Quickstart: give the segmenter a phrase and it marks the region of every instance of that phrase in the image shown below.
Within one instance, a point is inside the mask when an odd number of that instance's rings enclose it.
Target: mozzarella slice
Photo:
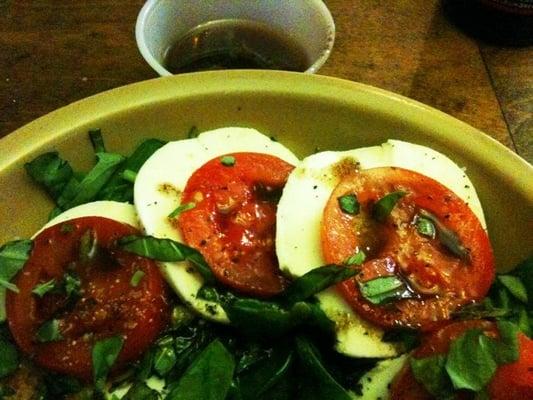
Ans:
[[[89,203],[83,204],[65,211],[46,223],[33,237],[34,238],[41,232],[47,228],[72,219],[91,216],[103,217],[127,224],[133,227],[140,229],[140,223],[134,206],[130,204],[112,201],[97,201]]]
[[[146,234],[161,238],[169,238],[183,243],[181,233],[172,226],[167,216],[180,205],[182,193],[190,176],[200,167],[210,160],[228,153],[245,152],[263,153],[275,156],[295,166],[299,161],[291,151],[279,143],[253,129],[233,127],[218,129],[202,133],[197,138],[172,142],[168,143],[153,154],[145,163],[136,177],[134,192],[135,205]],[[173,263],[162,263],[162,270],[167,280],[182,300],[208,319],[225,323],[229,322],[224,310],[216,303],[197,298],[196,294],[205,282],[191,265],[185,262],[175,262]]]
[[[390,385],[405,363],[407,359],[408,355],[403,355],[399,357],[378,362],[376,366],[364,375],[363,375],[359,381],[361,388],[361,395],[355,395],[353,398],[363,400],[377,400],[375,399],[385,400],[389,399],[389,389]]]
[[[320,232],[323,211],[332,191],[340,181],[335,169],[342,165],[359,163],[359,167],[363,169],[391,166],[400,167],[421,173],[440,182],[466,201],[484,226],[486,226],[481,206],[473,185],[463,170],[447,157],[427,147],[395,140],[390,140],[382,145],[339,152],[321,152],[305,158],[290,175],[278,205],[277,220],[276,249],[281,270],[293,277],[298,277],[313,269],[325,264],[322,254]],[[391,357],[398,353],[395,346],[381,341],[383,331],[360,318],[334,289],[330,289],[318,295],[322,307],[328,316],[335,321],[337,334],[337,351],[356,357]]]

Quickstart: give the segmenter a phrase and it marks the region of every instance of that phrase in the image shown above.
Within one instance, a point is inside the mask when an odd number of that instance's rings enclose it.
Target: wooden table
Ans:
[[[487,133],[533,163],[533,48],[502,48],[480,43],[466,36],[447,20],[439,0],[356,0],[326,0],[337,25],[336,43],[330,58],[319,73],[370,84],[408,96],[444,111]],[[158,76],[145,62],[137,50],[134,35],[135,20],[144,0],[0,0],[0,137],[38,117],[76,100],[108,89]]]

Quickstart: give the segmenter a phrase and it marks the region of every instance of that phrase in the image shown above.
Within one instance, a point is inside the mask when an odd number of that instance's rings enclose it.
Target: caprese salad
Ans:
[[[394,140],[375,146],[339,152],[320,152],[299,160],[287,147],[253,129],[232,127],[200,133],[192,129],[186,139],[166,143],[156,139],[146,140],[128,158],[107,150],[100,130],[89,131],[97,162],[91,170],[81,174],[55,152],[45,153],[25,165],[28,175],[49,194],[56,204],[47,223],[30,239],[15,240],[0,247],[0,399],[167,399],[171,400],[324,399],[533,399],[533,261],[530,257],[508,274],[497,274],[481,203],[465,171],[444,155],[425,146]]]

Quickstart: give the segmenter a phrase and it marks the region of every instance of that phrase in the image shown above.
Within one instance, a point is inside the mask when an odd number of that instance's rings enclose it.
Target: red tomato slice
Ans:
[[[497,330],[495,324],[487,321],[476,320],[452,323],[432,333],[424,338],[420,346],[413,352],[412,357],[419,358],[423,358],[448,352],[451,341],[459,337],[466,331],[472,329],[482,329],[492,336],[497,336]],[[415,378],[410,367],[407,363],[400,371],[395,378],[390,389],[390,400],[433,400],[434,398]],[[470,393],[464,392],[457,392],[456,399],[470,399]]]
[[[59,373],[73,375],[85,380],[91,379],[92,373],[91,349],[94,343],[104,338],[119,335],[124,337],[124,344],[116,364],[117,368],[139,357],[149,346],[165,326],[168,316],[165,284],[155,262],[119,250],[113,247],[117,239],[125,235],[140,234],[134,227],[108,219],[99,217],[83,217],[53,226],[43,231],[36,237],[30,258],[14,281],[20,292],[8,294],[6,304],[8,324],[15,340],[22,350],[39,365]],[[81,283],[79,297],[69,300],[64,291],[49,292],[41,298],[31,292],[36,286],[53,279],[57,282],[62,282],[66,274],[77,274]],[[81,237],[91,231],[104,255],[83,263],[79,258]],[[57,319],[62,340],[42,343],[37,341],[36,334],[42,324],[52,319]],[[143,275],[135,288],[131,283],[132,277],[138,271],[142,271]]]
[[[243,294],[261,297],[268,297],[280,293],[287,286],[287,281],[280,272],[274,246],[277,200],[293,166],[274,156],[254,153],[236,153],[224,157],[224,160],[235,161],[222,163],[222,157],[211,160],[195,171],[188,181],[183,193],[182,204],[194,203],[195,207],[181,214],[176,224],[181,229],[185,242],[202,253],[217,279],[225,285]]]
[[[354,278],[339,284],[339,290],[359,315],[381,326],[386,328],[404,326],[428,330],[436,328],[440,322],[448,320],[453,312],[463,305],[482,299],[489,289],[495,274],[493,254],[488,237],[477,218],[464,201],[438,182],[415,172],[399,168],[386,167],[355,172],[345,175],[333,192],[324,211],[322,229],[322,247],[326,263],[343,264],[352,254],[362,250],[367,256],[359,274]],[[427,237],[419,234],[415,221],[421,209],[432,214],[448,229],[456,233],[468,252],[468,258],[461,258],[454,255],[436,238]],[[396,276],[405,283],[406,291],[412,298],[399,299],[385,304],[373,304],[363,297],[358,285],[378,277]],[[371,217],[372,205],[386,195],[396,191],[404,191],[406,195],[400,199],[384,222],[378,222]],[[339,198],[348,194],[355,194],[361,206],[358,214],[354,215],[344,212],[339,205]]]
[[[518,360],[513,363],[500,366],[496,372],[489,386],[489,392],[491,400],[512,400],[533,399],[533,341],[521,333],[519,337],[520,355]]]

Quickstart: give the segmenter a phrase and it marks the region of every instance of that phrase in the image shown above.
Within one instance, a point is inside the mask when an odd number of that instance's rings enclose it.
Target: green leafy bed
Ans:
[[[231,322],[230,326],[217,325],[196,317],[175,299],[171,324],[140,360],[118,376],[109,373],[124,343],[121,337],[111,337],[96,343],[92,350],[94,382],[87,386],[70,377],[41,373],[35,398],[60,399],[75,393],[75,398],[101,398],[194,400],[253,399],[348,399],[360,391],[359,378],[375,365],[378,360],[349,358],[334,352],[334,325],[317,304],[313,295],[332,285],[353,276],[358,270],[352,266],[364,262],[364,253],[357,254],[343,266],[328,265],[317,269],[296,280],[280,295],[268,301],[237,296],[218,286],[208,265],[196,250],[171,240],[131,235],[118,243],[125,250],[161,261],[187,260],[196,266],[207,282],[197,295],[222,305]],[[466,389],[482,394],[498,365],[514,361],[518,356],[516,334],[519,330],[532,337],[533,262],[530,258],[509,274],[499,275],[486,299],[481,303],[465,307],[456,315],[455,319],[473,319],[484,318],[498,321],[500,340],[491,339],[478,330],[470,330],[452,343],[449,353],[410,361],[415,377],[438,398],[449,398],[453,389]],[[77,172],[55,152],[45,153],[26,165],[27,173],[48,192],[56,204],[50,218],[74,206],[96,200],[133,201],[133,184],[137,172],[150,155],[165,143],[156,139],[146,140],[128,157],[106,151],[100,132],[96,130],[89,132],[95,152],[96,165],[86,173]],[[5,320],[4,301],[6,290],[18,290],[10,281],[23,266],[31,251],[31,240],[17,240],[0,247],[0,320]],[[14,394],[8,379],[24,364],[4,322],[0,330],[0,399]],[[400,282],[384,279],[360,288],[368,300],[379,304],[397,293]],[[401,341],[407,351],[418,344],[417,331],[397,330],[386,333],[384,340]],[[375,216],[383,219],[403,193],[397,192],[381,201]],[[421,234],[435,234],[440,228],[429,214],[419,221]],[[43,341],[59,339],[53,321],[39,330]],[[338,199],[344,212],[356,212],[358,205],[355,198]],[[53,282],[46,282],[33,290],[38,297],[58,288]],[[73,276],[61,284],[62,290],[75,291],[77,280]],[[458,244],[449,245],[452,251]]]

